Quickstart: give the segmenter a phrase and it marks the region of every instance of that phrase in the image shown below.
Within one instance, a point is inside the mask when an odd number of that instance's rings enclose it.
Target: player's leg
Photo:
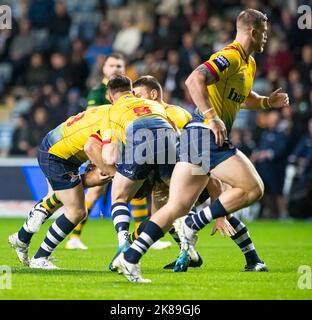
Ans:
[[[151,198],[151,215],[152,215],[156,212],[167,202],[169,190],[167,184],[163,183],[157,183],[152,193]],[[172,245],[170,241],[166,241],[158,240],[151,247],[152,249],[159,250],[167,248]],[[172,232],[171,234],[172,236],[175,241],[179,241],[173,236],[175,236]],[[170,230],[173,229],[172,227]]]
[[[136,193],[144,182],[144,180],[132,180],[124,176],[117,171],[112,184],[112,199],[111,214],[113,221],[114,227],[117,233],[119,245],[122,245],[126,241],[128,234],[130,222],[130,212],[128,207],[128,203],[132,200]]]
[[[231,214],[227,216],[227,218],[232,227],[235,229],[236,233],[233,237],[232,235],[231,238],[236,245],[240,248],[245,257],[246,261],[246,265],[243,271],[264,271],[266,268],[266,266],[259,266],[264,263],[259,257],[256,250],[247,228],[245,224],[238,218]],[[231,188],[229,185],[223,184],[221,189],[225,190]],[[214,186],[211,185],[210,192],[213,192]],[[216,191],[216,198],[219,196]]]
[[[84,250],[88,248],[82,243],[80,239],[82,231],[88,219],[89,214],[91,211],[95,203],[99,198],[105,194],[107,189],[107,185],[103,185],[105,186],[96,186],[88,189],[86,195],[85,194],[85,199],[87,210],[87,214],[86,218],[77,225],[74,229],[67,242],[66,243],[65,248],[68,249],[82,249]]]
[[[113,262],[119,254],[128,248],[129,244],[128,238],[129,238],[130,215],[130,211],[128,207],[129,202],[132,200],[144,182],[144,180],[133,180],[125,176],[118,172],[116,172],[112,185],[112,197],[111,214],[113,222],[114,227],[117,234],[118,242],[118,248],[116,253],[109,265],[109,270],[116,271],[116,270],[113,266]]]
[[[60,200],[64,205],[65,213],[60,216],[56,220],[51,226],[48,231],[46,236],[40,247],[30,262],[30,268],[37,268],[52,269],[56,268],[49,260],[48,258],[60,242],[64,240],[66,236],[70,234],[74,228],[79,222],[85,218],[86,214],[85,200],[84,193],[84,189],[81,181],[79,184],[69,189],[55,191],[55,192]]]
[[[147,220],[149,217],[150,216],[149,211],[147,197],[140,199],[133,198],[131,202],[132,210],[132,216],[135,226],[135,230],[137,230],[142,222]]]
[[[21,263],[27,266],[29,265],[28,249],[33,235],[39,231],[42,224],[58,209],[63,205],[57,197],[54,192],[49,182],[47,180],[48,190],[48,194],[33,207],[30,211],[23,225],[17,233],[10,235],[8,240],[12,247],[14,248]]]
[[[236,233],[233,237],[232,235],[231,238],[237,245],[240,248],[244,255],[246,260],[246,264],[245,271],[250,271],[254,269],[254,271],[262,271],[259,264],[263,264],[263,261],[259,258],[252,240],[250,236],[247,228],[244,223],[237,218],[230,214],[227,218],[232,227],[235,229]],[[222,192],[232,187],[221,183],[221,181],[215,178],[211,177],[207,186],[209,194],[211,195],[211,200],[213,201],[219,197]],[[194,221],[194,217],[187,216],[187,222]],[[198,216],[204,213],[200,212],[194,213],[197,217],[196,221],[200,220]]]
[[[129,249],[115,260],[114,265],[118,268],[125,274],[129,281],[144,281],[138,271],[138,262],[151,245],[162,237],[172,226],[174,220],[186,214],[191,208],[206,185],[209,179],[207,175],[194,176],[192,171],[198,167],[188,163],[178,162],[175,167],[171,179],[169,193],[169,201],[158,211],[157,211],[145,225],[143,232],[140,234],[139,238],[132,243]],[[180,197],[182,193],[184,197]],[[137,274],[137,277],[132,276]]]
[[[25,243],[29,244],[34,233],[38,232],[42,224],[60,208],[60,207],[64,206],[53,190],[48,180],[47,179],[48,194],[36,204],[30,211],[24,224],[17,234],[9,237],[9,243],[15,242],[14,246],[18,246],[19,242],[22,246],[24,252]],[[88,170],[83,174],[81,176],[82,181],[85,188],[96,185],[102,185],[110,180],[103,177],[105,176],[99,174],[95,167],[92,169]]]
[[[186,272],[188,267],[199,267],[202,265],[203,261],[201,256],[195,247],[197,240],[197,236],[195,232],[191,242],[187,241],[185,242],[186,239],[183,236],[183,225],[186,218],[198,215],[198,211],[195,205],[191,210],[186,217],[182,217],[176,220],[173,225],[173,228],[169,230],[169,231],[176,240],[180,248],[180,250],[178,258],[172,262],[164,266],[164,269],[171,269],[176,272]],[[203,207],[207,206],[206,202],[210,197],[210,201],[214,201],[221,194],[223,189],[221,181],[210,175],[208,183],[206,187],[200,195],[197,201],[197,205]],[[187,249],[188,256],[184,253],[185,249]],[[179,258],[179,264],[176,263]],[[182,259],[186,260],[183,263]]]
[[[241,208],[251,204],[262,196],[263,190],[263,184],[257,172],[247,157],[238,150],[237,154],[231,157],[220,164],[212,171],[214,175],[227,184],[231,186],[219,196],[216,201],[193,216],[188,216],[185,220],[183,229],[187,239],[192,239],[196,232],[202,229],[213,219],[224,216]],[[229,216],[229,221],[231,225],[237,232],[232,238],[240,247],[245,255],[247,263],[245,270],[248,271],[258,264],[263,264],[263,262],[258,256],[247,229],[244,224],[234,217]],[[267,267],[259,265],[260,269],[255,271],[263,271]],[[209,217],[205,221],[204,217]]]
[[[231,188],[223,192],[213,203],[202,210],[197,217],[189,217],[185,220],[186,224],[189,228],[197,231],[203,228],[213,219],[225,216],[242,208],[248,206],[260,198],[263,193],[263,184],[260,177],[251,163],[248,158],[239,151],[234,155],[217,165],[211,172],[221,181],[231,186]],[[202,219],[207,215],[208,219]]]
[[[134,174],[134,179],[143,179],[145,180],[153,169],[157,170],[157,174],[162,179],[169,179],[174,165],[170,165],[172,158],[176,159],[176,135],[172,128],[165,128],[154,129],[151,124],[152,129],[149,132],[153,134],[153,139],[148,139],[148,145],[144,144],[146,154],[145,161],[141,164],[137,164],[143,159],[136,159],[137,156],[143,154],[140,147],[136,155],[135,149],[140,143],[134,145],[132,154],[133,154],[135,160],[131,171],[127,170],[123,170],[124,173],[130,172]],[[113,268],[126,273],[129,280],[139,282],[147,282],[141,276],[140,268],[138,264],[129,263],[131,264],[130,270],[127,271],[127,267],[123,263],[123,253],[120,253],[112,263]],[[149,247],[155,242],[160,239],[163,234],[160,228],[154,223],[149,220],[146,224],[144,231],[140,236],[138,240],[135,240],[131,246],[138,247],[137,242],[143,237],[145,237],[145,231],[148,226],[152,225],[152,228],[156,233],[153,241],[151,241]],[[150,118],[145,123],[139,124],[145,129],[149,127]],[[126,190],[125,195],[129,195],[129,193],[137,190],[142,183],[135,189]],[[153,160],[152,162],[146,161],[146,159]],[[112,184],[114,185],[116,177],[116,175]],[[154,224],[157,229],[153,229]]]

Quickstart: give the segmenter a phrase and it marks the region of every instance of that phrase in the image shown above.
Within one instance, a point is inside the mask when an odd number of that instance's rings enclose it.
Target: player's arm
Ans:
[[[103,161],[102,156],[102,142],[100,138],[96,135],[92,135],[87,141],[84,147],[84,150],[89,159],[95,164],[97,168],[99,168],[102,173],[102,174],[107,175],[113,177],[116,171],[115,166],[108,165]]]
[[[280,108],[289,106],[289,98],[287,93],[283,93],[281,88],[280,88],[275,91],[268,97],[266,96],[262,96],[253,91],[251,91],[246,100],[241,106],[241,108],[253,110],[259,109]]]
[[[107,141],[103,141],[102,156],[103,161],[106,165],[113,166],[117,163],[119,156],[119,148],[117,143],[115,142],[109,141],[105,140]]]
[[[102,159],[105,164],[111,166],[115,166],[119,159],[119,144],[118,133],[117,133],[111,128],[110,127],[110,123],[108,119],[104,120],[104,129],[102,135]]]
[[[211,129],[215,135],[216,140],[216,144],[222,145],[226,136],[226,131],[225,126],[222,120],[218,117],[216,112],[213,106],[211,105],[207,88],[207,86],[215,83],[219,80],[218,75],[211,70],[208,66],[211,66],[208,64],[201,64],[190,74],[185,83],[193,100],[195,104],[203,114],[209,121],[209,125]]]

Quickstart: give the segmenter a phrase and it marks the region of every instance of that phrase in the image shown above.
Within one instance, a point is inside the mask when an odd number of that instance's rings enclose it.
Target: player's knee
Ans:
[[[250,204],[262,198],[264,191],[264,187],[263,183],[261,179],[259,179],[249,191],[248,194],[249,204]]]
[[[87,216],[87,211],[86,210],[82,210],[78,212],[77,217],[77,219],[79,215],[80,221],[84,220]]]
[[[87,211],[83,208],[79,209],[73,210],[68,210],[65,215],[71,222],[79,224],[78,223],[85,219],[87,215]]]

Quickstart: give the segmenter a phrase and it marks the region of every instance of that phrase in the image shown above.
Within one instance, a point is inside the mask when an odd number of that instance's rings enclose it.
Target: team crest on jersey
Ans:
[[[240,81],[244,82],[245,80],[245,75],[244,70],[243,70],[241,75],[239,79]]]
[[[213,61],[216,65],[218,68],[220,72],[224,71],[226,68],[230,66],[230,63],[227,58],[221,55],[219,56],[217,56]]]

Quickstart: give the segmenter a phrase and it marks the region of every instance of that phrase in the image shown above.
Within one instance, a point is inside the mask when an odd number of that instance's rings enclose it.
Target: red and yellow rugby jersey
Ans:
[[[218,81],[214,84],[207,86],[210,102],[215,109],[218,115],[224,122],[229,133],[234,121],[242,103],[244,102],[252,89],[253,81],[256,70],[256,64],[254,59],[251,55],[247,58],[241,46],[238,42],[234,41],[223,49],[213,54],[204,64],[211,72]]]
[[[64,159],[69,159],[76,162],[82,163],[88,160],[88,158],[84,151],[84,146],[90,136],[92,136],[102,141],[101,131],[103,119],[109,118],[109,110],[112,105],[105,105],[97,107],[91,108],[87,110],[69,118],[57,127],[48,133],[47,138],[50,145],[49,152],[50,153]]]
[[[179,106],[169,104],[165,102],[160,103],[162,104],[162,105],[165,109],[167,115],[170,120],[176,125],[178,129],[182,129],[192,118],[192,116],[188,111],[183,108]]]
[[[120,97],[114,105],[112,105],[109,111],[109,117],[103,120],[101,134],[102,132],[103,144],[117,141],[121,141],[126,144],[126,130],[129,125],[138,120],[144,117],[150,117],[152,122],[152,118],[162,118],[169,128],[171,128],[170,121],[167,116],[165,109],[162,105],[155,101],[136,97],[130,93],[125,93]]]

